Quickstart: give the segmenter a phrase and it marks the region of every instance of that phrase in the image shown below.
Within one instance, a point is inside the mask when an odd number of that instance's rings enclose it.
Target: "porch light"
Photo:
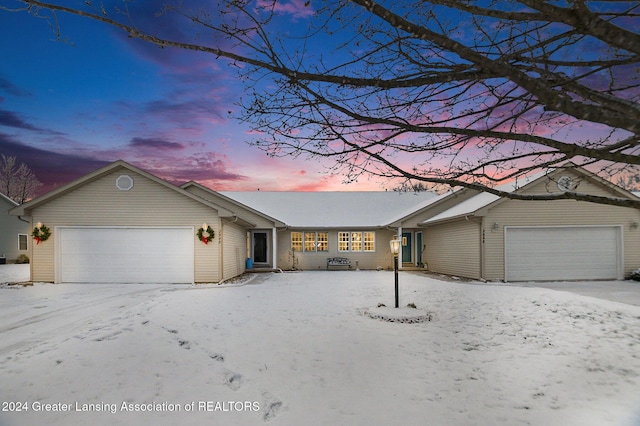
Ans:
[[[41,222],[39,222],[36,224],[36,228],[40,229],[43,226]]]
[[[398,257],[400,250],[401,241],[394,235],[394,239],[390,240],[390,248],[394,258],[394,271],[395,293],[395,307],[398,308],[399,306],[399,301],[398,278]]]
[[[208,228],[208,225],[205,223],[203,223],[202,228],[205,232]]]
[[[394,239],[390,240],[390,246],[391,252],[393,255],[393,256],[397,257],[399,254],[401,242],[399,239]]]

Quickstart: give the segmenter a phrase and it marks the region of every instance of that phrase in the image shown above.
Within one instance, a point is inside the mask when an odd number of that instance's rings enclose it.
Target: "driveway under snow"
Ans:
[[[0,425],[138,424],[319,425],[445,424],[450,425],[504,424],[563,425],[637,425],[640,421],[640,307],[547,289],[445,282],[417,274],[400,273],[400,304],[412,303],[432,314],[432,321],[414,324],[389,323],[362,314],[380,303],[393,305],[393,273],[370,271],[331,271],[252,275],[248,281],[225,285],[57,285],[37,284],[32,287],[0,286]]]

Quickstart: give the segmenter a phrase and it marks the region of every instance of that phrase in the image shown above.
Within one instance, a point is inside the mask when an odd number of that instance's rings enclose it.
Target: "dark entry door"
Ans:
[[[410,263],[412,260],[412,233],[402,233],[402,263]]]
[[[253,247],[254,263],[266,263],[268,256],[268,241],[266,232],[255,232],[253,235],[253,239],[254,245]]]

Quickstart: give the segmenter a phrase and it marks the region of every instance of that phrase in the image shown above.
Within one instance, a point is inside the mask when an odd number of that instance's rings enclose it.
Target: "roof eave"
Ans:
[[[19,206],[9,211],[10,214],[18,216],[31,216],[31,211],[36,208],[59,197],[99,178],[119,168],[123,168],[143,176],[182,195],[207,206],[217,211],[220,216],[233,216],[233,213],[225,209],[199,197],[152,174],[136,167],[122,160],[118,160],[112,163],[73,181]]]
[[[260,216],[270,221],[274,221],[274,227],[281,228],[290,226],[285,223],[279,220],[254,209],[238,201],[226,196],[203,185],[197,182],[193,181],[188,181],[179,187],[185,190],[190,186],[194,186],[202,190],[220,198],[237,206]],[[232,214],[237,216],[235,213]]]

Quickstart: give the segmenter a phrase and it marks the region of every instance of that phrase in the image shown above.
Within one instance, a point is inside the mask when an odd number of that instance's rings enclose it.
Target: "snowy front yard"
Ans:
[[[37,284],[32,287],[0,287],[0,425],[140,424],[309,425],[489,425],[636,425],[640,423],[640,307],[544,289],[445,282],[407,273],[400,273],[400,300],[433,314],[432,321],[413,324],[390,323],[370,318],[362,312],[381,303],[393,306],[393,274],[389,272],[355,271],[349,272],[309,272],[256,275],[244,283],[223,285],[57,285]]]

